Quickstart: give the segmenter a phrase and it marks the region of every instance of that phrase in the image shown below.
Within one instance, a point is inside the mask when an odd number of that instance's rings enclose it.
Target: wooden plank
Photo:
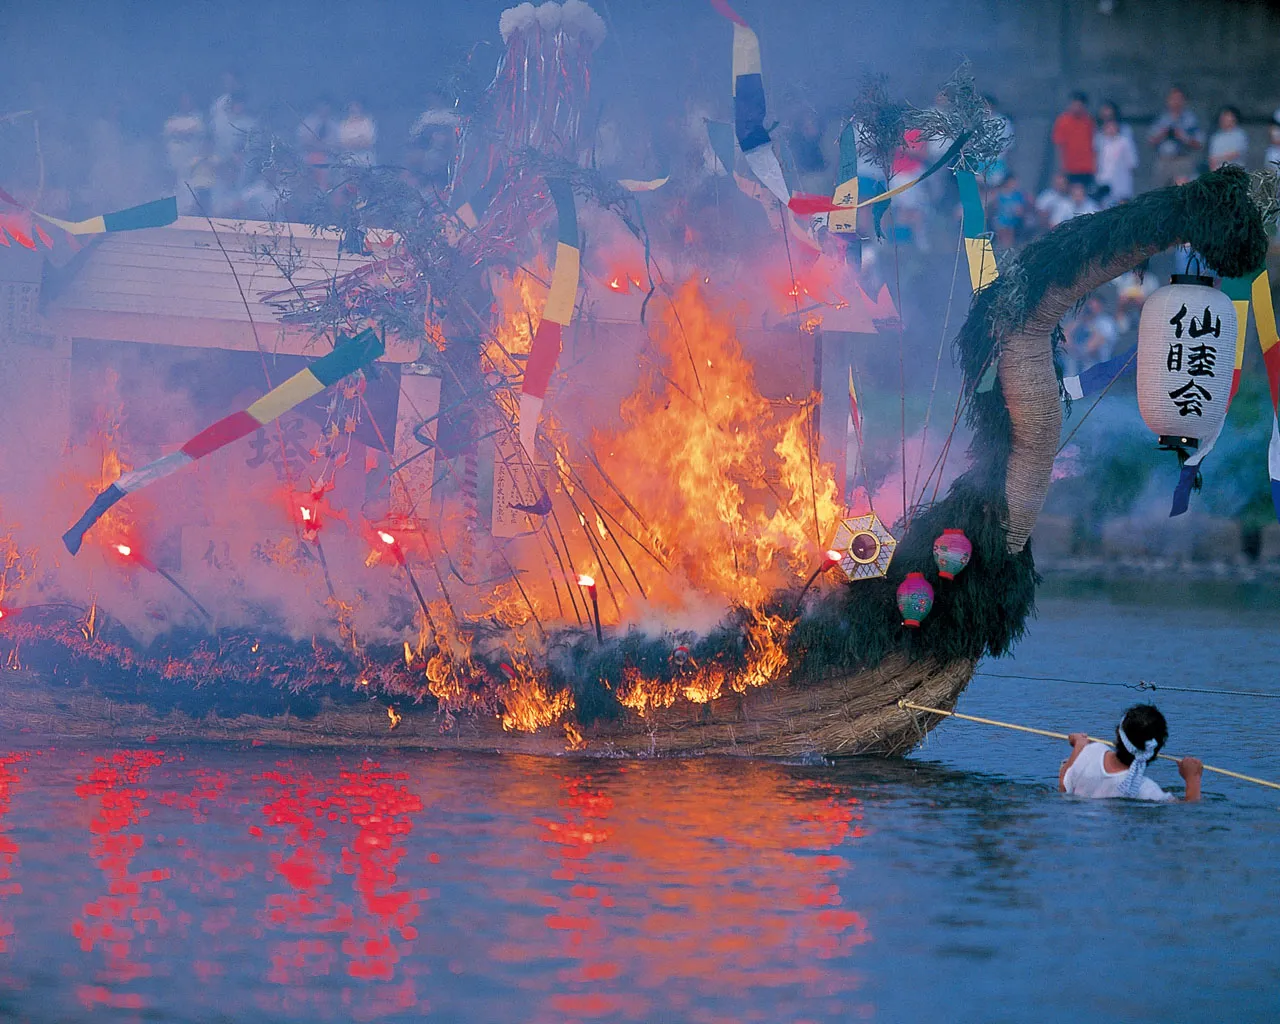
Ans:
[[[324,342],[316,339],[305,329],[272,323],[259,324],[256,341],[251,325],[246,322],[112,311],[65,310],[54,310],[48,318],[49,328],[59,334],[84,339],[171,345],[195,348],[213,348],[234,351],[257,351],[259,341],[263,350],[270,353],[318,356],[329,350]],[[398,363],[411,362],[418,355],[418,344],[405,342],[392,335],[387,336],[387,352],[381,361]]]

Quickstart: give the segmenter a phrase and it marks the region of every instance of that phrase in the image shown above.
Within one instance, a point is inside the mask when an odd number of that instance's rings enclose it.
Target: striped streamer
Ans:
[[[956,168],[955,175],[961,200],[964,241],[972,288],[975,293],[985,287],[997,278],[998,274],[991,239],[986,229],[985,212],[974,173],[966,169]]]
[[[1278,334],[1268,271],[1264,267],[1252,281],[1252,297],[1257,332],[1267,374],[1273,407],[1273,429],[1268,452],[1268,464],[1273,506],[1280,521],[1280,338]]]
[[[65,221],[33,210],[36,216],[74,235],[80,235],[127,231],[166,226],[175,222],[178,215],[176,197],[169,197],[137,206],[75,222]]]
[[[1254,320],[1268,380],[1273,409],[1273,427],[1268,449],[1268,472],[1274,509],[1280,521],[1280,414],[1280,336],[1278,336],[1268,271],[1264,268],[1247,277],[1223,279],[1222,289],[1232,301],[1237,313],[1237,348],[1230,396],[1234,397],[1238,389],[1243,361],[1249,308],[1252,303]]]
[[[748,165],[757,178],[780,203],[788,203],[791,197],[780,162],[772,147],[770,135],[764,124],[766,109],[759,41],[755,33],[725,0],[711,0],[713,8],[733,23],[732,67],[735,132],[739,146]]]
[[[840,209],[829,212],[828,229],[836,233],[856,233],[858,197],[859,191],[856,134],[853,122],[849,120],[842,129],[839,138],[839,150],[840,160],[837,186],[832,197],[832,204]]]
[[[956,139],[942,156],[919,175],[887,191],[883,191],[857,202],[855,209],[875,206],[877,216],[882,215],[886,204],[893,198],[916,186],[956,160],[971,137],[971,133],[965,133]],[[839,212],[844,206],[824,197],[805,193],[796,193],[788,203],[793,212],[804,215]]]
[[[353,339],[341,339],[333,351],[312,363],[245,409],[223,418],[192,438],[178,450],[136,470],[124,474],[99,495],[71,529],[62,536],[71,555],[78,553],[86,533],[109,509],[124,497],[267,425],[284,413],[352,373],[369,365],[384,353],[384,344],[372,330],[365,330]]]
[[[1076,400],[1101,392],[1113,382],[1135,359],[1138,347],[1134,346],[1124,353],[1104,362],[1096,364],[1076,375],[1064,377],[1062,381],[1064,390],[1071,399]]]
[[[1237,332],[1235,358],[1232,381],[1228,401],[1234,399],[1240,385],[1250,307],[1250,299],[1253,279],[1249,276],[1240,278],[1223,278],[1221,284],[1223,292],[1231,299],[1237,318]]]
[[[579,283],[580,267],[580,251],[578,247],[578,224],[571,185],[565,179],[548,179],[548,186],[555,204],[558,220],[558,239],[551,285],[541,321],[533,338],[523,380],[519,411],[519,438],[528,458],[533,463],[535,437],[546,393],[562,348],[562,329],[570,324]]]

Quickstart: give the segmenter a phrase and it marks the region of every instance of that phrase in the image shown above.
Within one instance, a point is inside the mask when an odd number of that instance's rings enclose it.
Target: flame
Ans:
[[[378,531],[379,538],[388,546],[394,546],[396,542],[395,537],[390,533],[383,531]]]
[[[553,724],[566,714],[572,711],[575,705],[572,693],[567,690],[550,693],[538,678],[527,679],[517,676],[500,689],[500,697],[505,709],[501,716],[502,728],[507,731],[535,732],[539,729]]]
[[[313,515],[312,511],[303,505],[300,509],[301,517],[304,523],[312,522]]]
[[[817,396],[807,397],[781,418],[757,389],[754,366],[747,360],[730,321],[711,308],[695,283],[682,287],[656,334],[662,362],[621,405],[624,428],[616,433],[595,433],[593,443],[603,468],[635,508],[609,508],[616,520],[635,523],[659,554],[669,554],[678,572],[656,580],[650,598],[670,608],[683,607],[690,589],[750,608],[760,606],[770,592],[803,577],[811,569],[815,540],[828,534],[840,513],[833,471],[816,459],[812,414]]]
[[[388,707],[387,712],[390,723],[389,729],[393,730],[399,725],[402,720],[402,716],[392,707]]]
[[[839,563],[842,559],[842,553],[834,549],[828,549],[825,553],[825,558],[827,562],[834,565]]]
[[[494,293],[497,310],[497,320],[482,351],[482,360],[486,368],[513,382],[523,377],[524,362],[516,357],[529,353],[548,290],[540,281],[550,281],[551,273],[544,256],[540,256],[529,270],[519,269],[510,277],[495,275]],[[500,389],[494,395],[510,422],[515,422],[518,397],[514,390]]]
[[[577,578],[578,586],[590,589],[595,587],[596,585],[595,579],[590,575],[580,574]]]
[[[123,544],[115,544],[115,549],[120,555],[126,558],[132,556],[132,550],[130,546]]]
[[[624,682],[617,695],[617,699],[622,705],[635,711],[642,717],[648,717],[652,711],[671,707],[675,703],[680,691],[680,684],[673,682],[663,682],[646,679],[634,666],[628,666],[623,669]]]
[[[571,722],[564,722],[563,727],[566,737],[566,750],[572,752],[580,751],[586,748],[588,744],[586,740],[578,729]]]

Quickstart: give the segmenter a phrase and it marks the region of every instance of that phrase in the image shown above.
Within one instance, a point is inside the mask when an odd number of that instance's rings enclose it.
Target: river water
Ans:
[[[346,755],[216,747],[89,749],[11,736],[0,769],[0,1019],[22,1021],[862,1021],[1270,1020],[1280,1018],[1280,793],[1210,776],[1200,806],[1076,802],[1053,791],[1065,744],[953,720],[908,760],[802,765],[705,759],[631,763],[425,753]],[[1279,691],[1280,638],[1274,610],[1200,609],[1177,599],[1149,607],[1051,599],[1016,657],[983,666],[990,672]],[[1172,728],[1169,750],[1280,780],[1280,700],[1155,692]],[[1137,690],[980,676],[962,699],[961,711],[1051,728],[1107,734]],[[1173,788],[1177,770],[1165,761],[1152,775]]]

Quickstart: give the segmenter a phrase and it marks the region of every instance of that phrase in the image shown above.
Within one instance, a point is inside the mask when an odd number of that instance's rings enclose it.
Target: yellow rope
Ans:
[[[924,706],[902,699],[897,702],[899,709],[910,709],[947,717],[953,717],[964,720],[1067,741],[1069,735],[1061,733],[985,718]],[[1204,770],[1280,791],[1280,784],[1205,764]],[[1089,741],[1102,743],[1114,748],[1114,744],[1109,741],[1088,735]],[[1167,754],[1158,754],[1159,757],[1176,763],[1181,759]]]

